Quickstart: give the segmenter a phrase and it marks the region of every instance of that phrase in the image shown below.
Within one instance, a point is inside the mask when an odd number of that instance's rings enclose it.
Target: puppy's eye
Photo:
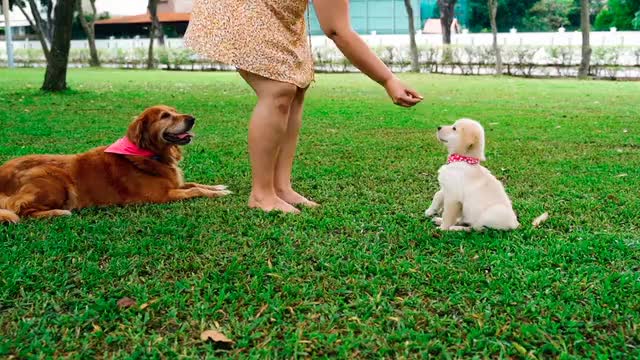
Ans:
[[[456,131],[456,127],[454,125],[453,130],[454,131]]]
[[[167,119],[171,117],[171,114],[167,113],[168,112],[163,112],[160,116],[161,119]]]

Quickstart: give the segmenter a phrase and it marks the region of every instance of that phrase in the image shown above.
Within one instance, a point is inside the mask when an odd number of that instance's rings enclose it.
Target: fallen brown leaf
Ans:
[[[123,297],[117,302],[117,306],[120,308],[128,308],[135,307],[137,303],[136,302],[135,300],[128,297]]]
[[[607,197],[607,199],[612,201],[616,203],[619,203],[620,201],[620,199],[616,196],[612,194],[609,194]]]
[[[532,223],[533,227],[537,228],[538,227],[543,223],[548,220],[549,216],[548,212],[546,212],[534,219]]]
[[[268,304],[263,305],[261,308],[260,308],[258,312],[255,316],[254,319],[258,319],[264,312],[268,307]]]
[[[218,346],[223,347],[230,347],[235,343],[223,334],[215,330],[207,330],[202,332],[200,336],[201,340],[206,342],[207,341],[211,341]]]
[[[145,309],[149,306],[157,302],[159,300],[157,299],[153,299],[149,301],[150,302],[145,303],[140,306],[140,310],[144,310]]]

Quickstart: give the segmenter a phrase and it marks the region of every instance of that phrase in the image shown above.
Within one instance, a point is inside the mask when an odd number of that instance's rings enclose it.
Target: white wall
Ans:
[[[505,45],[528,45],[537,46],[568,45],[579,46],[581,42],[581,34],[577,32],[562,33],[557,32],[553,33],[499,33],[499,43]],[[624,32],[591,32],[591,45],[596,46],[604,45],[623,46],[640,46],[640,31],[628,31]],[[391,45],[396,46],[408,46],[409,40],[408,35],[364,35],[363,38],[371,47]],[[139,39],[127,39],[97,40],[97,48],[116,48],[129,49],[139,47],[147,47],[148,39],[141,38]],[[452,43],[459,45],[489,45],[493,42],[491,34],[485,33],[477,34],[453,34]],[[419,46],[436,46],[442,44],[441,35],[437,34],[417,34],[417,41]],[[333,46],[332,42],[324,36],[312,36],[313,47]],[[37,41],[16,41],[13,48],[36,48],[40,46]],[[183,47],[183,39],[167,39],[168,47],[177,48]],[[83,40],[72,40],[72,48],[87,48],[87,43]],[[4,42],[0,41],[0,47],[5,48]]]

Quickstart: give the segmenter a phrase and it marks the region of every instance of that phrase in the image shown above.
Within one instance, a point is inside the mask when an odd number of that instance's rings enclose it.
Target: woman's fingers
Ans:
[[[419,103],[422,99],[415,97],[404,94],[405,95],[401,95],[396,101],[396,104],[407,107],[410,107],[415,105]]]
[[[407,88],[405,91],[411,96],[418,99],[423,100],[424,98],[421,94],[414,90],[410,88]]]

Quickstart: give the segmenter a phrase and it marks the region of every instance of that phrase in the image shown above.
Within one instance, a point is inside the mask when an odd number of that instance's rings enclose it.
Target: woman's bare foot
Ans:
[[[301,212],[296,208],[277,196],[264,198],[259,198],[251,194],[248,204],[250,208],[259,209],[268,212],[275,211],[279,211],[287,213],[297,214]]]
[[[293,206],[302,206],[306,207],[313,208],[320,206],[319,204],[306,198],[298,193],[292,189],[285,191],[278,191],[277,193],[279,198],[283,200],[289,204]]]

